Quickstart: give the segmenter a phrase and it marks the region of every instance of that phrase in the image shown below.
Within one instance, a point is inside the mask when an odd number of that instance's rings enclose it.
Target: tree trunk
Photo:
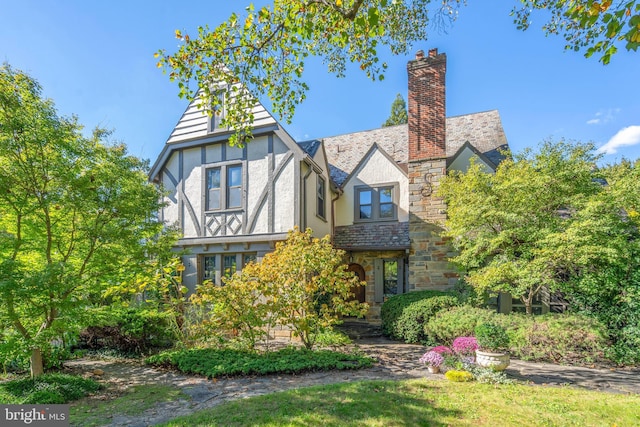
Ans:
[[[532,311],[533,295],[530,291],[527,297],[528,298],[522,298],[523,301],[525,305],[526,314],[528,315],[532,315]]]
[[[30,360],[31,372],[31,377],[34,378],[43,374],[44,373],[43,364],[42,352],[41,352],[40,348],[33,348],[32,351]]]

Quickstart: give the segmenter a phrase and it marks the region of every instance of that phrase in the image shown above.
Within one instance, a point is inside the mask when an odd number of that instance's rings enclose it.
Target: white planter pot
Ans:
[[[503,353],[487,352],[479,350],[476,350],[476,364],[481,367],[490,368],[496,371],[503,371],[509,366],[510,362],[510,357],[508,353]]]
[[[440,373],[440,367],[438,366],[428,366],[428,372],[432,374],[436,374]]]

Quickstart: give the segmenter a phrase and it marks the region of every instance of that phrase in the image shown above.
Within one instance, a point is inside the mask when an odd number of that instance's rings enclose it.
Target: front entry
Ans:
[[[352,272],[358,277],[360,281],[365,282],[365,272],[363,267],[358,264],[353,263],[349,265],[347,270]],[[354,299],[361,303],[365,303],[365,286],[357,286],[352,290],[354,294]]]

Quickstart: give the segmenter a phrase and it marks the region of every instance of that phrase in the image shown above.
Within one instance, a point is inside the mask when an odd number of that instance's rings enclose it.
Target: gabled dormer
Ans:
[[[308,147],[297,144],[259,102],[251,109],[255,119],[252,139],[242,147],[229,145],[232,129],[220,125],[226,111],[223,104],[212,116],[206,113],[199,98],[191,102],[169,136],[162,151],[150,171],[150,179],[163,186],[167,193],[159,217],[168,225],[176,225],[182,234],[177,246],[190,252],[184,258],[185,267],[184,282],[192,290],[206,278],[220,283],[221,276],[233,274],[249,261],[259,259],[274,248],[276,242],[285,239],[288,231],[296,227],[312,227],[318,237],[331,233],[329,176],[325,158],[320,147]]]

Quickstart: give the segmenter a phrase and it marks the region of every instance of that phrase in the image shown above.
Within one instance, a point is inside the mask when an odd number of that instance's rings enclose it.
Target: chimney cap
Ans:
[[[431,48],[433,49],[429,49],[428,53],[429,57],[434,57],[438,55],[438,49],[436,48]]]
[[[418,60],[424,58],[424,51],[422,50],[418,50],[416,53],[415,57],[417,61]]]

